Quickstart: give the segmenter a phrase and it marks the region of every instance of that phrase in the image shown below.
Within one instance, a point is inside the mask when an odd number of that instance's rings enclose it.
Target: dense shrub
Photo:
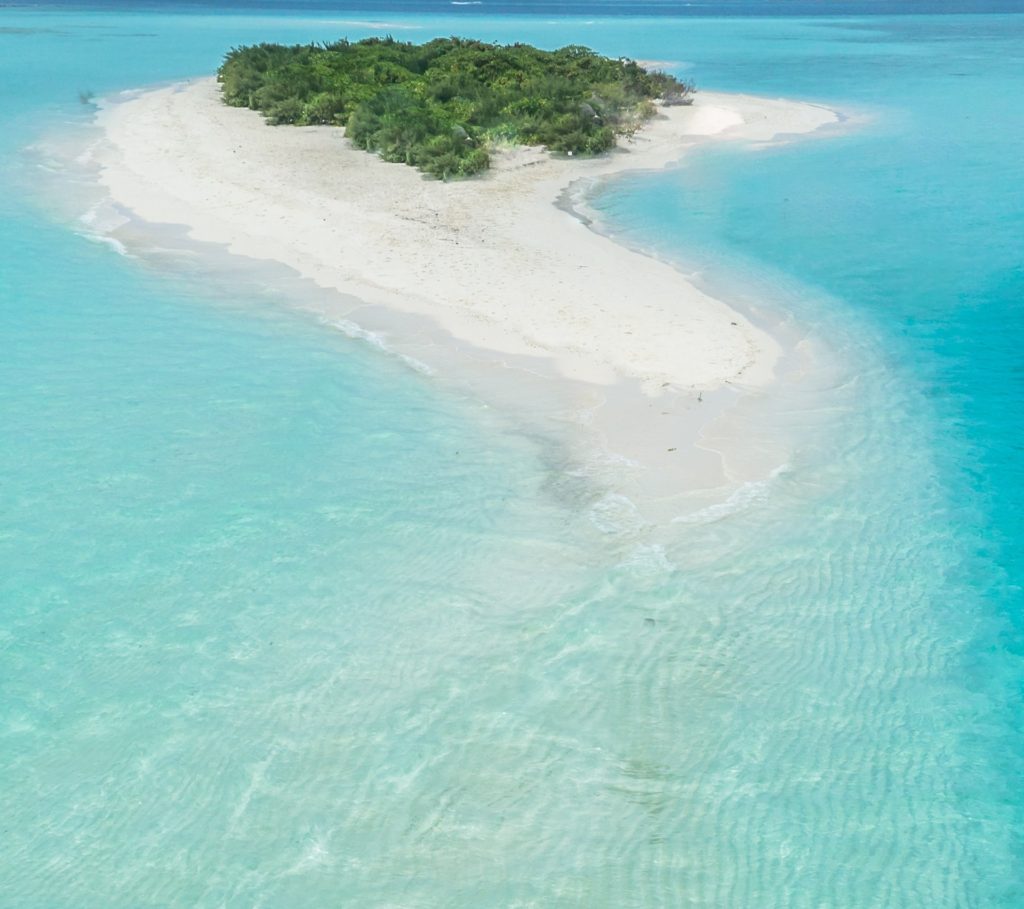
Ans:
[[[263,44],[232,49],[217,73],[226,103],[261,111],[271,124],[342,124],[354,144],[389,161],[407,163],[441,179],[478,173],[489,165],[488,146],[497,140],[543,145],[555,153],[596,154],[613,147],[618,136],[630,134],[655,112],[654,98],[675,104],[688,103],[694,87],[662,72],[649,72],[632,60],[604,58],[585,47],[571,46],[548,52],[523,44],[504,46],[457,38],[439,39],[420,45],[398,42],[389,37],[320,45],[290,46]]]

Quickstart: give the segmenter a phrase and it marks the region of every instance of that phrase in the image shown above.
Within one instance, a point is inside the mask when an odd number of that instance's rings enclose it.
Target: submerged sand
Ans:
[[[593,181],[631,170],[659,168],[680,159],[691,146],[711,141],[769,142],[781,136],[808,133],[839,120],[834,111],[808,103],[701,92],[692,107],[665,108],[632,140],[606,156],[585,160],[554,157],[537,148],[512,147],[495,153],[491,170],[481,178],[443,183],[351,147],[340,129],[328,127],[269,127],[256,112],[224,106],[212,77],[138,94],[104,106],[98,118],[105,135],[100,178],[115,202],[149,222],[186,225],[190,238],[224,245],[233,253],[282,263],[320,284],[390,312],[429,318],[457,340],[503,357],[540,359],[565,377],[599,388],[638,387],[660,416],[673,411],[659,399],[683,391],[689,396],[728,384],[757,388],[769,382],[781,350],[776,340],[725,303],[701,291],[681,271],[597,233],[555,203],[575,181]],[[623,437],[648,434],[661,447],[664,427],[645,426],[641,412]],[[638,415],[635,401],[624,409]]]

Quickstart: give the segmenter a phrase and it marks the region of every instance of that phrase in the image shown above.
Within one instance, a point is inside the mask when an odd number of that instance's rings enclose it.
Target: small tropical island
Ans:
[[[663,72],[649,70],[629,58],[611,59],[578,44],[547,52],[527,44],[499,45],[457,37],[438,39],[418,45],[381,36],[358,41],[288,46],[267,43],[231,49],[217,72],[226,104],[258,111],[272,124],[343,126],[353,145],[391,162],[404,163],[440,179],[473,175],[490,167],[491,149],[500,144],[540,146],[565,155],[595,155],[613,148],[618,138],[631,136],[657,113],[656,101],[671,106],[691,104],[695,86]]]
[[[576,45],[546,52],[524,45],[500,46],[454,38],[413,45],[386,38],[293,47],[265,44],[231,50],[217,74],[102,101],[96,120],[104,135],[95,153],[117,225],[133,214],[123,236],[129,243],[144,223],[184,226],[187,237],[251,260],[277,263],[309,283],[295,301],[341,331],[376,343],[429,373],[468,375],[505,400],[536,414],[560,414],[551,425],[573,446],[596,445],[642,467],[652,494],[682,488],[690,410],[711,413],[705,394],[721,388],[725,397],[771,384],[783,349],[763,328],[698,285],[699,279],[599,232],[600,215],[585,208],[591,189],[622,173],[665,168],[699,146],[722,142],[765,144],[836,124],[836,112],[807,102],[700,91],[628,59],[608,59]]]

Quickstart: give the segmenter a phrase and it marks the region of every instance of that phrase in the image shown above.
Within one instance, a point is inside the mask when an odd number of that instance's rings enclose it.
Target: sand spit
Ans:
[[[532,434],[552,435],[570,474],[650,503],[655,521],[730,495],[737,485],[762,479],[786,461],[773,430],[766,446],[751,446],[751,422],[734,409],[745,399],[760,400],[780,368],[790,371],[788,349],[725,302],[711,297],[675,268],[594,231],[558,203],[619,172],[666,167],[698,144],[718,141],[773,142],[840,122],[835,111],[802,102],[700,92],[693,107],[666,108],[634,139],[606,156],[584,160],[552,157],[541,149],[516,147],[496,152],[491,170],[482,178],[444,183],[350,147],[340,128],[269,127],[256,112],[223,106],[215,80],[201,79],[105,102],[97,119],[104,136],[93,156],[111,201],[146,222],[184,226],[190,239],[224,246],[230,253],[284,264],[329,291],[327,302],[314,307],[328,323],[384,335],[393,349],[431,353],[430,365],[474,384],[482,399],[498,405]],[[739,444],[708,443],[708,431],[730,411],[729,426],[744,425]]]
[[[552,204],[572,181],[607,177],[626,170],[661,167],[679,158],[689,146],[712,137],[765,141],[779,135],[809,132],[838,119],[831,110],[804,103],[701,93],[693,107],[669,108],[621,150],[595,160],[557,159],[538,149],[515,148],[496,154],[493,169],[482,179],[444,183],[351,148],[339,128],[268,128],[257,113],[223,106],[213,78],[143,93],[104,107],[99,118],[109,143],[101,178],[116,202],[148,221],[187,225],[191,238],[227,245],[231,252],[283,262],[321,285],[394,309],[429,316],[462,341],[501,353],[553,357],[564,376],[604,385],[622,378],[638,379],[650,393],[663,387],[711,389],[728,380],[758,385],[770,379],[778,345],[725,304],[702,293],[671,266],[617,245]]]

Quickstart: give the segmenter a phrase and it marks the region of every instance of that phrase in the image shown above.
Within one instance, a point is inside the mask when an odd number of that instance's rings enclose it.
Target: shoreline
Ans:
[[[765,464],[740,476],[725,464],[724,453],[700,450],[703,429],[745,394],[759,394],[774,381],[787,354],[779,340],[723,301],[711,297],[670,264],[619,243],[589,225],[585,216],[566,203],[581,183],[591,187],[626,171],[660,169],[681,159],[689,148],[710,141],[774,142],[841,122],[837,113],[812,104],[702,92],[692,107],[666,109],[628,144],[600,158],[567,160],[534,148],[499,149],[486,177],[449,183],[424,179],[418,171],[351,148],[337,127],[268,127],[257,112],[224,106],[211,77],[135,94],[103,106],[96,119],[105,137],[96,155],[100,182],[115,204],[148,224],[183,226],[190,240],[219,246],[236,255],[279,263],[331,293],[308,306],[328,324],[384,335],[400,356],[421,359],[407,347],[436,347],[434,367],[468,382],[483,398],[521,411],[520,416],[536,423],[538,409],[554,435],[573,435],[578,463],[606,460],[642,498],[673,499],[692,491],[762,479],[780,464]]]

